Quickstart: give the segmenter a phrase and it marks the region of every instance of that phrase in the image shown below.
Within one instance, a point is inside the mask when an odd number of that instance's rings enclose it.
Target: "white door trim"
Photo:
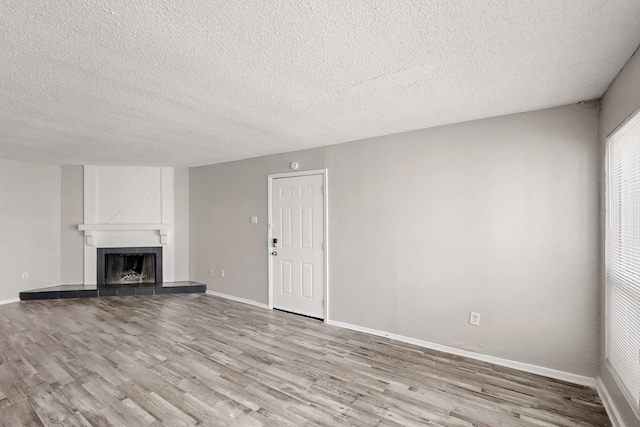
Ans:
[[[272,202],[273,180],[279,178],[287,178],[300,176],[317,175],[322,175],[323,179],[323,193],[324,211],[323,238],[324,246],[323,257],[324,281],[323,285],[324,291],[324,321],[326,324],[329,320],[329,254],[328,227],[329,227],[328,214],[328,169],[318,169],[314,170],[269,174],[268,177],[268,219],[267,223],[268,229],[267,249],[268,271],[268,308],[273,310],[273,294],[272,257],[270,253],[273,249],[272,244],[272,223],[273,219],[272,208]]]

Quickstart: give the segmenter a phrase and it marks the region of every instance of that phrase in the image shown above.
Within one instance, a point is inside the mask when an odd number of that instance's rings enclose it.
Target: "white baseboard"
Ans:
[[[2,300],[0,301],[0,305],[2,305],[18,302],[21,300],[18,298],[13,298],[15,299]]]
[[[621,417],[617,408],[604,384],[600,378],[597,378],[596,383],[596,389],[611,421],[613,427],[625,427]]]
[[[326,324],[391,339],[446,353],[464,357],[539,375],[564,381],[571,383],[596,388],[596,378],[588,377],[539,366],[472,352],[417,339],[374,329],[351,324],[327,319]],[[269,309],[268,305],[251,300],[246,299],[209,290],[205,293],[238,302],[244,303],[265,309]]]
[[[254,306],[265,309],[269,309],[268,305],[251,300],[247,299],[217,292],[209,290],[207,289],[206,294],[215,296],[242,303],[248,304]]]
[[[576,384],[596,388],[596,379],[593,378],[556,370],[539,366],[472,352],[404,336],[338,321],[328,320],[327,324],[339,327],[383,337],[398,341],[407,343],[438,351],[494,364],[526,372],[548,377]]]

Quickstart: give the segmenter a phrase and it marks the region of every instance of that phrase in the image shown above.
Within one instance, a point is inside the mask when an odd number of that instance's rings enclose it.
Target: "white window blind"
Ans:
[[[606,248],[606,354],[608,362],[615,372],[618,382],[636,413],[640,415],[640,113],[637,112],[614,132],[607,140],[607,213]]]

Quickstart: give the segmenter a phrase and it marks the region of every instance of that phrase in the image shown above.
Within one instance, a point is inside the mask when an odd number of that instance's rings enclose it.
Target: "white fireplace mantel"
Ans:
[[[87,246],[97,246],[98,233],[106,231],[158,231],[160,235],[161,244],[165,245],[169,244],[169,233],[172,228],[172,224],[80,224],[77,229],[84,232]]]
[[[162,245],[162,277],[165,282],[174,282],[175,243],[173,241],[174,225],[174,172],[172,168],[158,167],[92,166],[87,164],[84,168],[84,222],[77,227],[85,235],[84,256],[84,284],[97,284],[97,248],[146,247],[156,247]]]

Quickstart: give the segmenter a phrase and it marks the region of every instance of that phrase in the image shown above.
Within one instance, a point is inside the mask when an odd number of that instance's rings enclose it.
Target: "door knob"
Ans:
[[[274,256],[277,256],[277,251],[273,251],[270,253]]]

